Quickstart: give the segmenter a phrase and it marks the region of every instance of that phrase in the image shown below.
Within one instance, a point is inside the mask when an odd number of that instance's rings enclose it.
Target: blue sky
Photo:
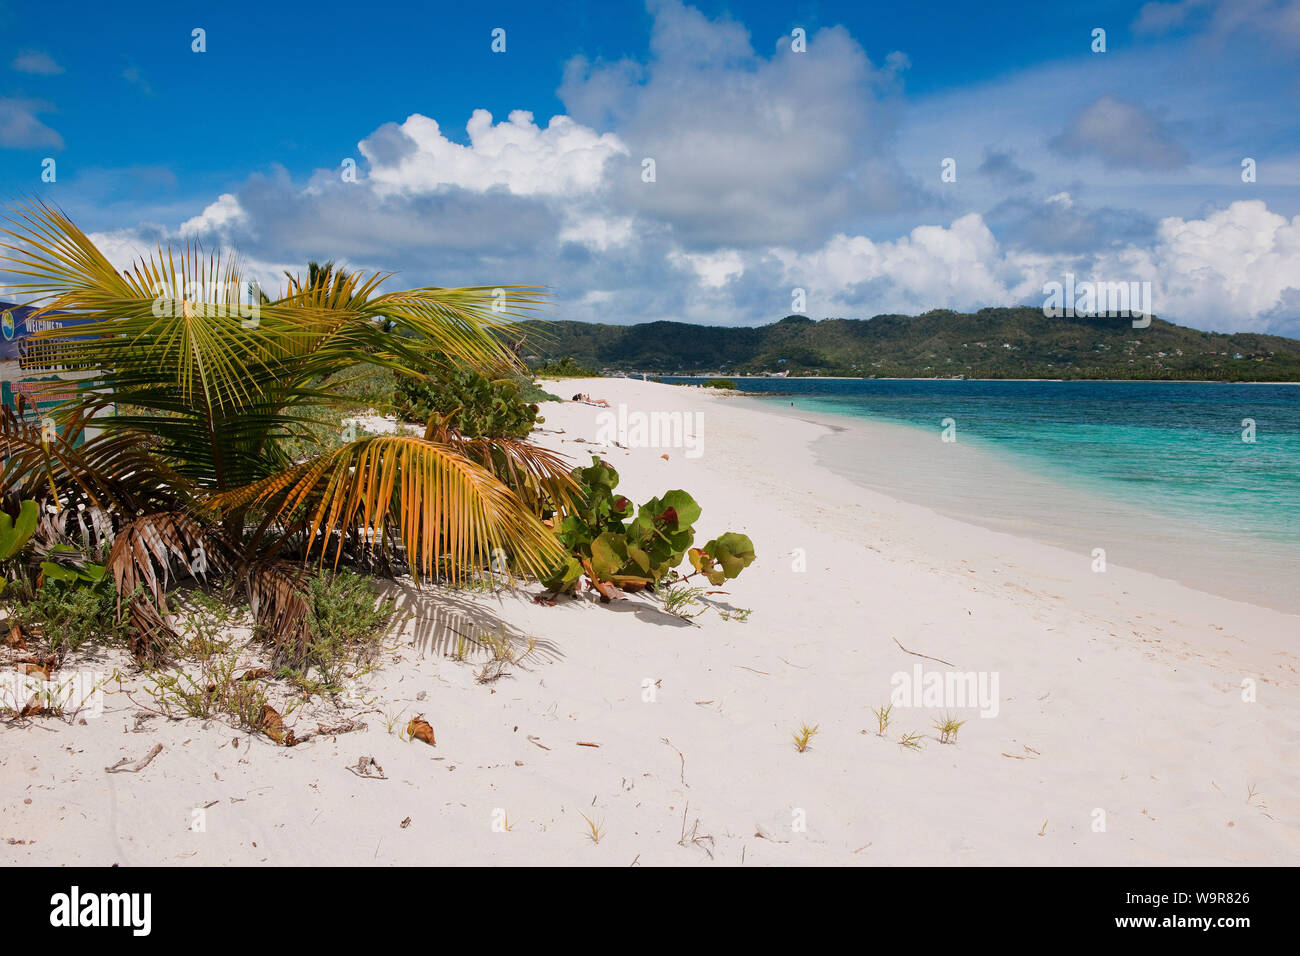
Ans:
[[[668,318],[722,324],[769,322],[791,311],[793,289],[803,288],[813,317],[1041,302],[1041,286],[1068,271],[1100,281],[1152,281],[1157,313],[1198,327],[1300,334],[1300,4],[1293,0],[1048,4],[679,3],[299,4],[158,5],[156,10],[77,3],[41,5],[0,5],[0,164],[6,200],[38,196],[60,203],[120,263],[158,241],[238,248],[252,272],[268,280],[311,257],[398,272],[404,285],[533,282],[553,289],[556,317],[625,322]],[[506,52],[491,52],[492,29],[506,29]],[[1243,158],[1256,160],[1257,181],[1242,182]],[[1091,51],[1093,29],[1106,30],[1106,52]],[[206,52],[192,51],[192,29],[206,30]],[[806,52],[790,50],[794,28],[806,31]],[[356,161],[355,183],[340,176],[343,158]],[[956,181],[941,179],[942,160],[955,159]],[[642,180],[644,159],[656,160],[655,182]],[[56,182],[41,181],[45,160],[55,161]]]

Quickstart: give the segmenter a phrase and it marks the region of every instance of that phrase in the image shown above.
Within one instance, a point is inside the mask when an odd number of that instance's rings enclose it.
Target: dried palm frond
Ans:
[[[302,565],[286,562],[257,562],[244,568],[242,576],[246,582],[250,605],[259,635],[272,644],[278,661],[300,664],[306,658],[311,639],[310,598],[305,585],[306,576]]]
[[[225,543],[221,542],[215,530],[202,525],[189,514],[175,512],[149,514],[136,517],[118,530],[106,566],[114,580],[119,596],[131,597],[142,587],[165,612],[165,594],[173,576],[180,574],[202,581],[228,566]]]
[[[15,412],[7,406],[0,406],[0,449],[5,457],[0,464],[0,487],[21,497],[52,498],[51,504],[73,509],[79,504],[122,515],[178,507],[189,497],[190,484],[156,455],[150,436],[129,432],[101,434],[77,446],[74,441],[91,420],[92,408],[73,408],[63,414],[64,424],[50,436],[40,423]]]

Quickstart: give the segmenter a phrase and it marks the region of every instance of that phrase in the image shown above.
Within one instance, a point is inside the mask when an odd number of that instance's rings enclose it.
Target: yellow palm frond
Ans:
[[[457,581],[469,568],[487,566],[500,548],[528,573],[543,575],[561,559],[561,549],[555,537],[514,493],[482,466],[464,457],[454,446],[411,436],[382,436],[357,440],[254,484],[216,497],[212,502],[218,510],[256,510],[282,526],[304,527],[311,548],[320,547],[320,560],[324,560],[331,540],[336,540],[334,563],[342,556],[345,532],[355,531],[369,548],[376,547],[395,524],[414,574],[430,577],[442,570]]]

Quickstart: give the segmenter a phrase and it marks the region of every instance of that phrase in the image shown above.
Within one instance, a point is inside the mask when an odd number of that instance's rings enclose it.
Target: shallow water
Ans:
[[[1094,548],[1103,548],[1108,563],[1143,569],[1206,591],[1300,613],[1300,386],[1159,382],[1061,382],[742,379],[739,386],[778,411],[818,413],[899,426],[836,432],[814,444],[821,461],[838,473],[882,492],[985,526],[1080,551],[1082,561],[1091,562]]]

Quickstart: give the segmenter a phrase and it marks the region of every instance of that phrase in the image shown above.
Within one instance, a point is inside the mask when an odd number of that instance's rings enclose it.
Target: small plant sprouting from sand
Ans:
[[[184,670],[154,673],[154,685],[144,688],[165,715],[171,717],[175,710],[188,717],[203,719],[226,717],[237,727],[247,730],[264,730],[266,712],[276,713],[270,705],[262,678],[268,676],[264,669],[250,668],[240,664],[240,654],[238,650],[213,656],[200,662],[198,675],[193,675]],[[296,707],[299,701],[291,701],[278,717],[282,719]]]
[[[877,735],[883,737],[886,735],[891,721],[892,703],[880,708],[873,709],[873,713],[877,719],[878,725]]]
[[[384,719],[387,733],[391,735],[394,733],[394,729],[399,726],[400,721],[405,712],[404,710],[400,710],[395,713],[391,711],[384,711]],[[398,735],[404,737],[404,730]]]
[[[959,728],[966,722],[957,720],[946,714],[942,720],[936,720],[933,725],[935,729],[939,731],[940,735],[939,742],[942,744],[955,744]]]
[[[605,834],[603,822],[598,824],[585,814],[579,813],[588,825],[589,831],[586,835],[594,845],[598,845]]]
[[[812,738],[819,732],[819,725],[814,725],[810,727],[806,724],[802,724],[799,732],[792,734],[795,744],[797,752],[802,753],[806,751]]]
[[[105,689],[115,680],[120,687],[123,677],[115,667],[112,673],[95,681],[88,686],[77,676],[61,681],[46,678],[29,686],[16,682],[0,690],[0,721],[23,721],[29,718],[55,718],[70,724],[77,720],[87,705],[98,694],[113,693]],[[30,676],[42,676],[43,671],[27,662],[21,662],[16,665]],[[20,693],[20,689],[31,690],[30,694]],[[23,668],[24,663],[31,669]]]
[[[663,609],[668,613],[685,620],[690,620],[707,610],[707,606],[703,606],[702,599],[708,589],[703,586],[695,586],[678,584],[670,587],[662,592]]]
[[[737,621],[743,623],[747,621],[753,609],[734,609],[729,611],[725,610],[719,610],[719,616],[725,621]]]
[[[530,635],[526,642],[507,633],[504,626],[495,631],[485,631],[477,637],[469,638],[463,635],[459,637],[455,648],[449,655],[457,664],[469,661],[471,647],[477,647],[486,653],[488,659],[475,675],[475,680],[481,684],[491,683],[506,675],[510,667],[521,665],[535,650],[538,640]]]
[[[7,720],[18,720],[28,717],[43,717],[64,718],[65,712],[61,698],[56,688],[50,686],[50,682],[46,682],[44,686],[34,690],[27,702],[17,709],[7,704],[0,706],[0,716]]]
[[[475,676],[476,681],[481,684],[491,683],[505,675],[509,667],[519,665],[532,654],[536,646],[536,637],[529,636],[525,649],[520,652],[517,640],[506,633],[504,628],[499,632],[491,632],[483,634],[482,643],[489,655],[489,659]]]
[[[899,745],[907,749],[918,750],[922,749],[922,735],[915,733],[903,733],[898,741]]]
[[[451,590],[470,593],[490,593],[496,590],[497,584],[491,577],[485,576],[464,577],[460,582],[453,582],[447,585]]]

